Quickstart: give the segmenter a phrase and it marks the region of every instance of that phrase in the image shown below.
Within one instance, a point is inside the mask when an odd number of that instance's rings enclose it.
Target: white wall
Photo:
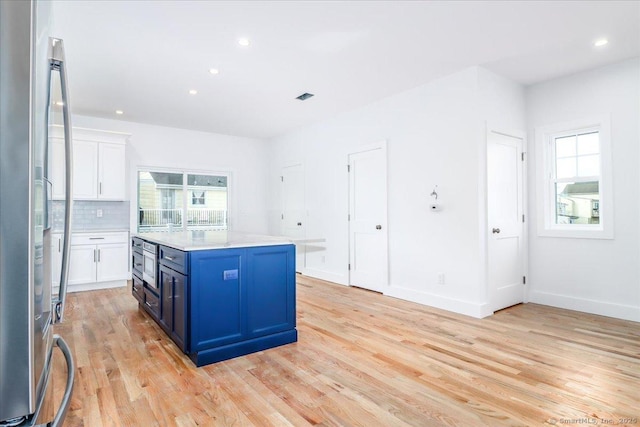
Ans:
[[[527,152],[527,146],[525,116],[525,99],[523,86],[481,67],[478,67],[478,116],[483,122],[484,132],[495,131],[523,138],[523,151]],[[495,226],[487,223],[487,179],[486,134],[483,142],[478,146],[480,171],[477,179],[479,206],[478,213],[478,225],[480,232],[480,259],[484,261],[481,265],[480,279],[481,283],[481,288],[485,290],[485,300],[489,302],[491,297],[488,285],[488,250],[489,228]],[[523,269],[523,275],[527,275],[527,254],[526,248],[527,236],[524,237]],[[523,186],[526,192],[527,183],[525,179]],[[527,210],[527,205],[523,206],[525,213]]]
[[[613,171],[615,236],[613,240],[540,237],[536,234],[537,219],[535,209],[529,209],[532,219],[529,223],[530,239],[530,301],[615,317],[640,321],[640,277],[639,273],[640,247],[639,227],[640,217],[639,183],[640,107],[640,59],[634,59],[529,87],[526,93],[527,105],[527,120],[531,146],[536,127],[604,114],[610,115]],[[530,206],[537,206],[536,193],[532,184],[529,194]],[[530,183],[535,184],[535,167],[529,167]]]
[[[485,210],[484,172],[485,122],[490,120],[508,128],[522,126],[524,112],[521,88],[485,70],[474,67],[323,122],[274,139],[269,180],[272,191],[270,201],[270,232],[277,233],[280,229],[280,175],[283,166],[302,163],[305,169],[307,238],[326,237],[325,251],[309,253],[303,273],[348,285],[348,201],[347,154],[362,146],[384,140],[388,142],[388,208],[390,285],[386,294],[479,317],[486,315],[487,302],[484,253],[485,225],[479,218]],[[443,211],[429,212],[430,193],[436,184]],[[437,272],[445,273],[445,285],[437,285]],[[488,95],[496,88],[498,96]]]
[[[122,121],[74,115],[72,126],[131,133],[131,137],[127,149],[129,168],[128,185],[131,202],[131,231],[136,232],[136,216],[137,208],[136,195],[137,189],[136,174],[139,167],[152,167],[168,169],[220,172],[230,172],[230,229],[238,231],[266,234],[268,230],[267,211],[267,187],[265,178],[267,174],[268,143],[262,140],[201,132]]]

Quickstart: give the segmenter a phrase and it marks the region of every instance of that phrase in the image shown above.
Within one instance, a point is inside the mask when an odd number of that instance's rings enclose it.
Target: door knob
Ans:
[[[302,226],[302,224],[303,223],[299,222],[298,221],[297,226]]]
[[[492,231],[492,233],[497,234],[501,233],[500,232],[500,229],[498,228],[493,228]]]
[[[382,226],[380,225],[376,225],[376,229],[379,230],[383,229],[382,228]]]

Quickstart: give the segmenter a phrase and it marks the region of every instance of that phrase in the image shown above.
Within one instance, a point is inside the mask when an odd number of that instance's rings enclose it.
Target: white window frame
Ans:
[[[613,179],[611,155],[610,120],[608,116],[604,115],[535,128],[535,135],[537,150],[537,215],[538,219],[537,232],[538,236],[553,237],[605,239],[614,239]],[[555,162],[554,139],[565,134],[585,133],[590,131],[598,131],[600,147],[599,204],[599,224],[556,224],[556,201],[554,173]]]
[[[140,172],[155,172],[181,174],[183,175],[183,194],[182,203],[185,208],[192,206],[187,180],[187,175],[201,175],[224,176],[227,178],[227,227],[225,231],[232,231],[232,218],[231,213],[235,211],[236,204],[233,195],[233,171],[213,171],[185,169],[178,169],[162,167],[146,166],[137,166],[137,170],[135,176],[136,199],[134,212],[135,224],[135,230],[139,233],[143,234],[148,231],[140,231],[140,227],[138,214],[139,210],[139,176]],[[172,230],[176,231],[188,231],[193,229],[189,229],[187,223],[184,221],[182,227],[177,227]],[[157,230],[159,231],[169,231],[168,230]]]

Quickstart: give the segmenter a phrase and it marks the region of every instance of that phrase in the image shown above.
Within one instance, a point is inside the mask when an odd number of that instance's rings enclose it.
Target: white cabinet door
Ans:
[[[64,167],[65,163],[65,154],[64,139],[52,137],[50,140],[49,163],[49,176],[52,182],[52,198],[55,200],[60,200],[65,198],[65,171]]]
[[[51,272],[52,276],[51,280],[53,293],[57,295],[59,285],[61,272],[62,254],[62,234],[51,234]]]
[[[80,200],[126,200],[126,142],[128,135],[120,133],[74,128],[73,153],[73,167],[74,179],[73,198]],[[53,185],[53,199],[60,200],[65,198],[64,189],[65,182],[64,169],[64,138],[60,126],[51,126],[49,161],[50,175]]]
[[[99,143],[99,177],[98,198],[110,200],[125,200],[125,175],[126,171],[125,152],[126,146],[121,144]]]
[[[97,249],[95,245],[72,245],[70,249],[70,260],[68,281],[69,285],[78,284],[92,283],[96,282]]]
[[[98,143],[91,141],[74,140],[73,145],[73,170],[74,174],[73,181],[73,189],[74,199],[96,199],[98,187]]]
[[[97,245],[98,254],[97,273],[96,278],[97,282],[126,279],[128,276],[128,251],[129,247],[128,243],[115,243],[111,244]]]

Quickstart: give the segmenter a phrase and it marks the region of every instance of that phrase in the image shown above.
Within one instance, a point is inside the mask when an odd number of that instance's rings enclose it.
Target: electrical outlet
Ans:
[[[441,285],[445,284],[445,274],[441,272],[440,271],[437,275],[437,284]]]
[[[101,209],[97,209],[96,212],[96,216],[99,218],[103,217],[103,210]]]

